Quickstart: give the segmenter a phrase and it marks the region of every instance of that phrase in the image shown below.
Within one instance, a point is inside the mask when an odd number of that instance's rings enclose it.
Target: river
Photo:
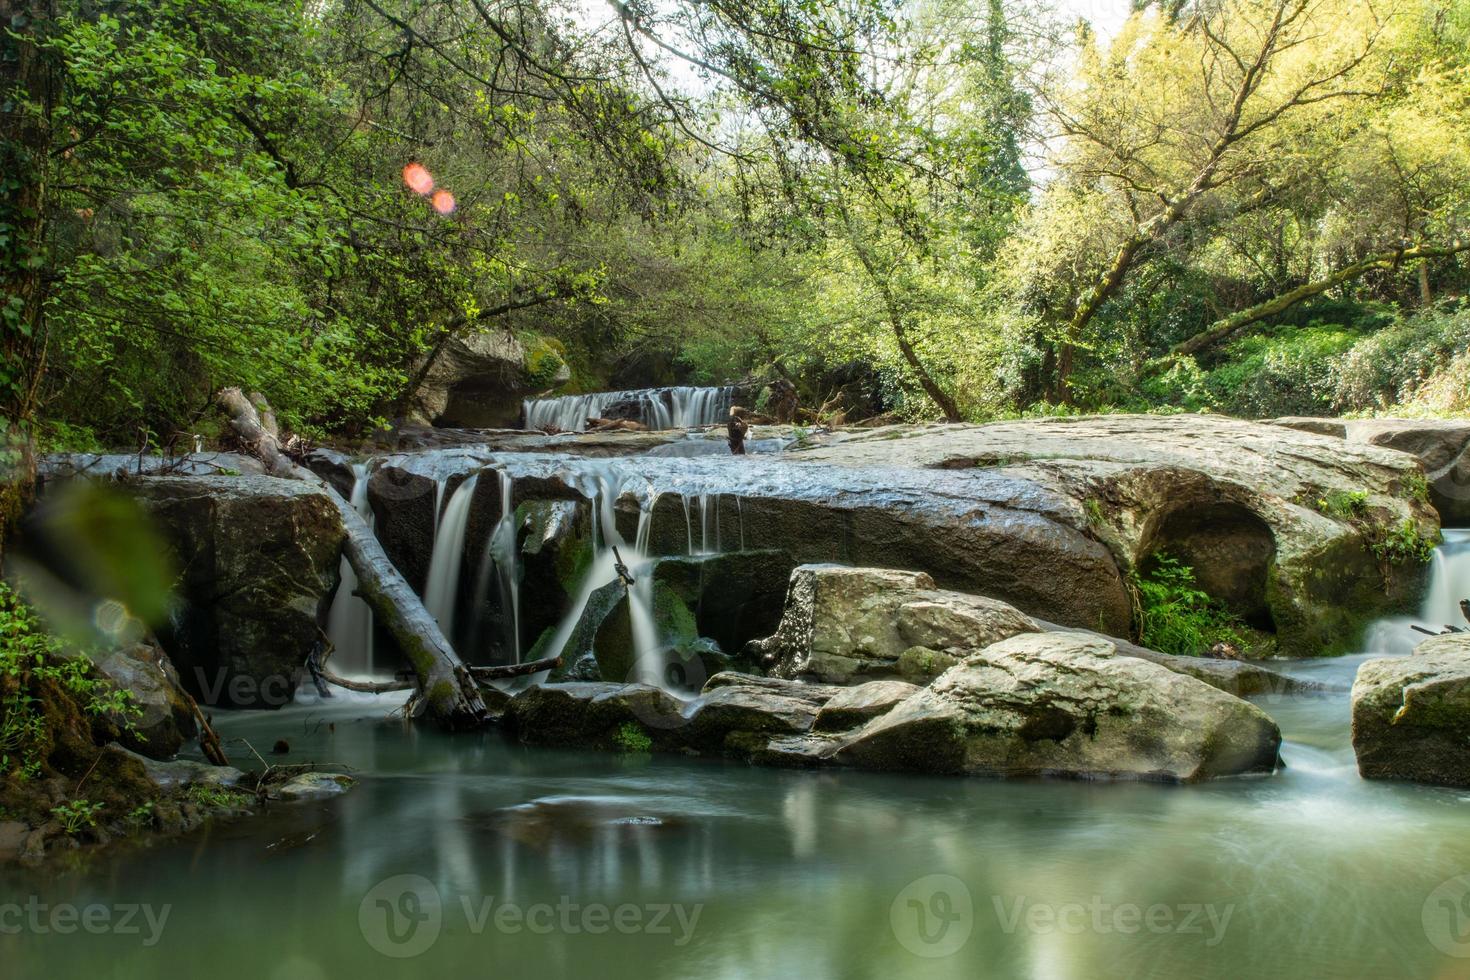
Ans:
[[[0,977],[23,978],[205,976],[211,980],[394,976],[698,978],[1097,977],[1470,977],[1470,877],[1469,791],[1359,780],[1350,743],[1348,686],[1363,655],[1283,665],[1285,671],[1327,683],[1326,693],[1259,698],[1284,731],[1285,772],[1195,786],[966,779],[761,769],[730,762],[523,748],[494,733],[448,736],[383,720],[388,706],[368,697],[216,716],[223,736],[263,746],[288,738],[294,760],[353,767],[361,784],[331,802],[279,807],[256,819],[212,826],[182,840],[102,855],[80,870],[0,868]],[[1470,531],[1447,532],[1421,618],[1470,590]],[[1400,619],[1369,629],[1370,644],[1402,653],[1413,636]]]

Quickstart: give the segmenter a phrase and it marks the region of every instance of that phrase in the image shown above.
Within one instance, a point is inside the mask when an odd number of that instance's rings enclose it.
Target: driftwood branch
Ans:
[[[296,464],[283,452],[278,438],[264,423],[256,405],[237,388],[225,388],[218,393],[215,400],[239,440],[263,462],[271,475],[306,481],[323,489],[339,511],[347,536],[343,552],[357,576],[363,596],[404,653],[416,677],[421,699],[433,721],[449,729],[478,727],[486,723],[489,712],[469,672],[419,598],[392,563],[364,519],[331,485],[309,470]]]
[[[496,666],[472,666],[467,669],[477,681],[501,679],[529,675],[552,669],[560,665],[562,657],[555,656],[519,664]]]

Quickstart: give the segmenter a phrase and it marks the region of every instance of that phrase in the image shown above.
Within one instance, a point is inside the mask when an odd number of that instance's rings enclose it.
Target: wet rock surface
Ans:
[[[1368,779],[1397,779],[1460,787],[1470,786],[1470,634],[1449,634],[1424,640],[1409,657],[1368,660],[1360,666],[1352,690],[1352,740],[1360,774]]]

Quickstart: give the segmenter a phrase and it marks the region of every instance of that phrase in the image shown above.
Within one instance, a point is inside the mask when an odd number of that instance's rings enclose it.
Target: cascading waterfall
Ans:
[[[426,610],[435,618],[446,637],[453,637],[455,608],[464,547],[464,538],[472,500],[478,480],[478,474],[473,474],[463,481],[451,496],[437,524],[427,583],[423,597]],[[442,495],[444,486],[441,482],[436,491],[436,502]]]
[[[351,679],[374,674],[373,653],[373,614],[368,604],[355,593],[359,581],[345,555],[340,563],[340,581],[328,614],[328,637],[333,647],[332,670]],[[354,480],[349,499],[350,504],[371,526],[373,517],[367,496],[369,470],[367,464],[355,463],[352,467]]]
[[[514,663],[520,663],[522,656],[520,633],[520,594],[519,543],[513,501],[514,479],[507,470],[498,470],[501,514],[486,543],[476,578],[474,608],[478,633],[478,618],[487,603],[492,574],[498,586],[500,604],[506,623],[506,635],[503,639],[503,647],[512,653]],[[475,642],[480,645],[478,635]]]
[[[1460,600],[1470,598],[1470,529],[1444,529],[1442,543],[1434,552],[1431,562],[1427,592],[1417,613],[1412,616],[1399,616],[1382,618],[1370,626],[1365,637],[1364,648],[1369,651],[1384,653],[1408,654],[1426,637],[1410,628],[1414,624],[1437,631],[1448,625],[1470,628],[1459,606]]]
[[[554,429],[571,432],[585,431],[586,419],[600,417],[613,403],[636,402],[639,406],[639,420],[650,429],[688,428],[711,425],[725,420],[734,401],[736,387],[678,387],[592,393],[543,399],[529,399],[522,402],[525,428],[535,430]]]

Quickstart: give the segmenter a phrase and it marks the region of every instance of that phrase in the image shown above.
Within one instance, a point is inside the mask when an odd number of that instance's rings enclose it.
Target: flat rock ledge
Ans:
[[[1424,640],[1411,656],[1364,661],[1358,670],[1352,692],[1352,739],[1360,774],[1367,779],[1405,780],[1454,787],[1470,787],[1470,634],[1449,634]]]

